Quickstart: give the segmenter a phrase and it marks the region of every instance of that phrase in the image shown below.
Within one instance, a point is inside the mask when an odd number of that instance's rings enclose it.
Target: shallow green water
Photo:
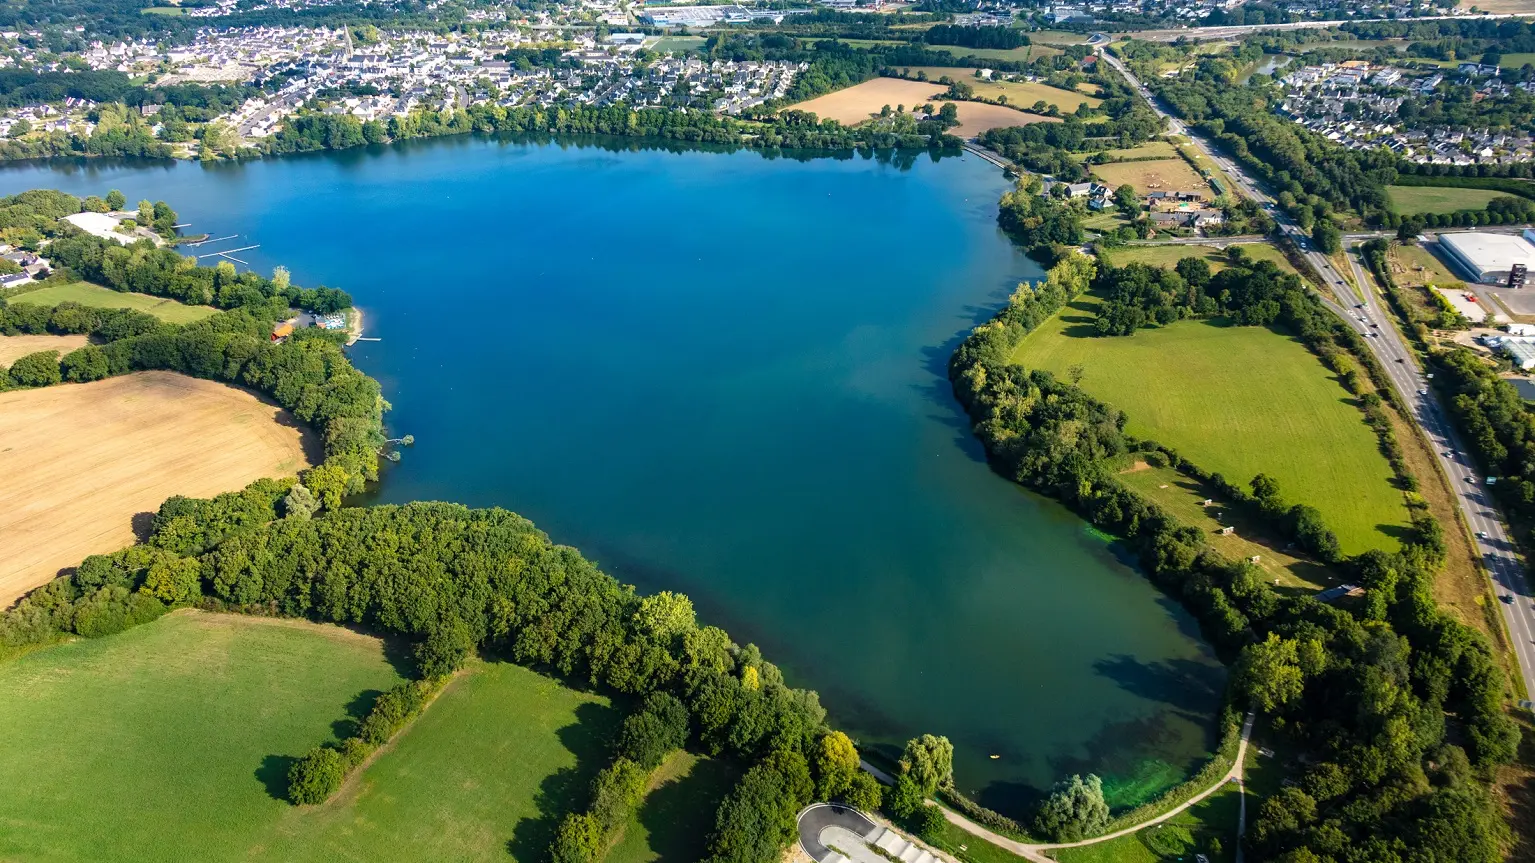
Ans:
[[[4,192],[41,186],[169,200],[195,230],[240,237],[199,251],[261,244],[236,256],[263,270],[284,263],[300,284],[330,284],[353,292],[379,342],[358,344],[353,358],[384,384],[393,429],[418,441],[386,476],[378,500],[443,499],[515,509],[641,589],[688,592],[706,619],[762,646],[796,684],[817,688],[836,721],[867,743],[892,745],[920,731],[946,734],[956,742],[960,786],[1005,811],[1067,772],[1097,771],[1131,803],[1177,780],[1205,754],[1224,675],[1190,620],[1066,511],[991,474],[950,394],[943,367],[958,338],[997,309],[1016,281],[1041,274],[994,227],[1003,177],[973,156],[895,165],[869,159],[767,160],[759,155],[457,140],[221,166],[96,164],[0,170]]]

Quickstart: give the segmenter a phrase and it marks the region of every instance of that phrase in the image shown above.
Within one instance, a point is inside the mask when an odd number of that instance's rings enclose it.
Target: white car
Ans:
[[[1429,394],[1427,389],[1419,389],[1417,393],[1421,396],[1425,396]]]
[[[1485,540],[1489,538],[1488,534],[1483,531],[1479,531],[1475,534],[1477,538]]]

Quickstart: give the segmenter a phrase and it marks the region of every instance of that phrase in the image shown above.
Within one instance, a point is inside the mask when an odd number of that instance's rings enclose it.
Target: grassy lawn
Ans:
[[[545,859],[560,818],[574,807],[584,806],[592,777],[609,761],[609,748],[622,717],[604,698],[577,692],[521,666],[487,662],[453,684],[352,786],[323,806],[302,810],[288,808],[268,839],[277,859],[322,861],[505,860],[508,850],[519,863],[538,863]]]
[[[971,57],[982,59],[1025,62],[1058,55],[1063,53],[1060,49],[1044,44],[1033,44],[1011,49],[983,49],[958,46],[924,45],[927,49],[945,52],[956,58]]]
[[[1207,261],[1214,273],[1227,267],[1226,252],[1212,247],[1177,244],[1125,246],[1107,251],[1108,259],[1116,266],[1123,266],[1134,261],[1155,266],[1171,267],[1184,257],[1200,257]],[[1251,259],[1272,261],[1285,272],[1296,273],[1294,267],[1277,248],[1267,243],[1244,243],[1236,245]]]
[[[274,796],[283,793],[288,762],[314,745],[339,739],[336,732],[364,714],[377,694],[401,681],[379,641],[342,629],[243,617],[182,612],[112,637],[82,641],[35,652],[0,666],[0,721],[7,730],[5,757],[0,758],[0,785],[6,788],[5,829],[0,830],[0,860],[226,860],[245,855],[292,806]]]
[[[1169,159],[1178,157],[1177,151],[1170,143],[1163,141],[1151,141],[1134,148],[1106,150],[1105,155],[1114,160],[1136,160]],[[1089,154],[1078,154],[1084,158]]]
[[[141,14],[168,16],[180,16],[184,14],[184,10],[178,7],[147,7],[140,10]]]
[[[1419,245],[1408,246],[1394,243],[1388,259],[1392,265],[1393,275],[1399,285],[1416,285],[1420,286],[1431,284],[1442,287],[1463,284],[1461,279],[1454,274],[1445,263],[1429,250]]]
[[[1503,54],[1500,64],[1500,68],[1511,70],[1516,70],[1521,68],[1525,65],[1535,65],[1535,53],[1513,53],[1509,54]]]
[[[1030,41],[1035,44],[1062,45],[1060,46],[1083,44],[1087,42],[1087,36],[1080,33],[1065,31],[1042,30],[1028,33]]]
[[[696,36],[665,36],[657,40],[654,45],[649,46],[651,50],[661,53],[671,52],[676,53],[681,53],[699,50],[707,40],[706,37]]]
[[[407,861],[429,860],[543,860],[558,820],[604,762],[619,717],[603,699],[574,691],[517,665],[480,664],[450,686],[423,715],[330,802],[301,810],[280,799],[291,760],[313,746],[345,735],[378,693],[400,681],[379,641],[336,627],[255,618],[182,612],[116,636],[37,651],[0,667],[0,719],[8,730],[6,758],[0,759],[0,778],[7,790],[6,829],[0,831],[0,859],[49,860],[197,861],[242,859]]]
[[[1169,820],[1131,835],[1092,845],[1049,852],[1062,863],[1160,863],[1164,861],[1191,861],[1196,853],[1206,854],[1213,863],[1231,863],[1235,858],[1241,794],[1234,784],[1229,783],[1221,790]]]
[[[76,302],[86,306],[104,308],[126,308],[147,312],[169,323],[184,324],[214,315],[218,310],[208,306],[188,306],[174,300],[141,294],[120,292],[83,281],[48,287],[14,296],[10,302],[52,306],[65,302]]]
[[[1277,589],[1288,593],[1309,594],[1340,582],[1325,566],[1284,553],[1285,542],[1269,535],[1265,525],[1246,519],[1237,512],[1222,505],[1217,492],[1169,467],[1157,468],[1141,464],[1123,471],[1116,476],[1124,484],[1160,506],[1184,524],[1198,528],[1217,551],[1234,560],[1259,558],[1257,565],[1277,584]],[[1218,531],[1226,526],[1236,527],[1236,534],[1222,536]],[[1206,498],[1217,502],[1208,508],[1201,505]]]
[[[1123,337],[1103,338],[1090,335],[1098,299],[1085,295],[1020,343],[1013,359],[1030,368],[1042,368],[1064,377],[1073,366],[1083,366],[1082,389],[1128,413],[1128,433],[1167,444],[1201,466],[1244,484],[1260,471],[1276,478],[1287,501],[1315,505],[1337,534],[1346,555],[1378,547],[1393,551],[1398,545],[1395,535],[1407,521],[1401,494],[1391,486],[1392,472],[1349,394],[1299,342],[1266,329],[1189,320]]]
[[[1122,226],[1127,226],[1131,223],[1120,213],[1112,208],[1090,213],[1090,214],[1082,219],[1082,226],[1086,229],[1103,232],[1113,231]]]
[[[604,859],[608,863],[651,863],[655,861],[688,861],[706,857],[708,836],[714,825],[714,816],[720,800],[729,792],[738,777],[736,769],[726,762],[679,751],[664,763],[652,778],[649,792],[636,815],[622,831],[616,843]]]
[[[1508,197],[1509,193],[1486,189],[1424,186],[1388,186],[1387,191],[1390,202],[1397,212],[1407,215],[1423,213],[1451,213],[1461,210],[1473,210],[1484,209],[1491,200],[1498,197]]]

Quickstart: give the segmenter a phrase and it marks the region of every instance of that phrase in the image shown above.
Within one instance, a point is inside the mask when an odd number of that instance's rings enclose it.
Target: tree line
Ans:
[[[63,632],[91,636],[123,630],[184,604],[356,625],[413,639],[423,683],[413,681],[380,699],[353,740],[306,756],[290,777],[292,798],[305,803],[325,798],[370,748],[389,738],[430,694],[430,687],[478,648],[505,656],[521,664],[639,700],[641,709],[625,721],[613,765],[600,776],[588,809],[567,819],[557,851],[560,861],[584,859],[595,837],[603,835],[637,803],[636,781],[684,741],[711,755],[735,758],[748,766],[734,790],[722,801],[710,845],[713,860],[761,863],[777,860],[794,832],[795,814],[819,792],[835,798],[862,793],[868,806],[869,779],[860,779],[851,742],[828,729],[816,693],[792,688],[754,646],[739,646],[717,627],[699,624],[687,597],[666,593],[641,598],[568,547],[555,545],[528,521],[510,512],[434,502],[364,508],[292,506],[294,480],[264,480],[244,501],[221,506],[170,501],[158,516],[147,544],[85,560],[74,575],[38,589],[0,619],[0,643],[10,647],[49,642]],[[230,525],[235,511],[272,520]],[[219,537],[205,552],[180,554],[175,550],[199,548],[210,537]]]
[[[1320,861],[1348,859],[1494,861],[1506,831],[1485,783],[1491,769],[1514,759],[1520,732],[1503,711],[1504,685],[1488,645],[1477,633],[1440,611],[1432,597],[1432,578],[1443,562],[1442,535],[1417,533],[1396,553],[1372,551],[1338,564],[1366,591],[1366,602],[1344,609],[1307,597],[1280,597],[1252,564],[1227,560],[1210,547],[1205,537],[1118,482],[1110,462],[1148,444],[1124,436],[1125,415],[1046,373],[1010,364],[1012,350],[1029,331],[1091,285],[1096,268],[1086,258],[1062,261],[1041,284],[1021,286],[1003,310],[961,343],[950,363],[950,376],[996,471],[1063,502],[1101,529],[1124,538],[1154,582],[1184,602],[1222,654],[1234,660],[1231,697],[1277,718],[1276,726],[1309,756],[1299,780],[1259,807],[1247,845],[1257,860]],[[1308,314],[1295,322],[1317,336]]]

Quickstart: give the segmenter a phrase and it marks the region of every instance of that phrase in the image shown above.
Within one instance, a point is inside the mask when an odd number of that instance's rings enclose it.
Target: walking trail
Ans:
[[[1221,789],[1227,782],[1234,781],[1242,788],[1245,755],[1256,714],[1248,713],[1245,717],[1233,766],[1221,779],[1183,803],[1162,814],[1121,830],[1088,839],[1066,843],[1024,843],[996,833],[945,807],[938,807],[947,820],[958,828],[1035,863],[1056,863],[1044,851],[1054,849],[1079,847],[1108,841],[1132,834],[1171,819]],[[891,777],[865,763],[864,768],[883,781],[893,782]],[[928,805],[938,805],[932,801],[928,801]]]

